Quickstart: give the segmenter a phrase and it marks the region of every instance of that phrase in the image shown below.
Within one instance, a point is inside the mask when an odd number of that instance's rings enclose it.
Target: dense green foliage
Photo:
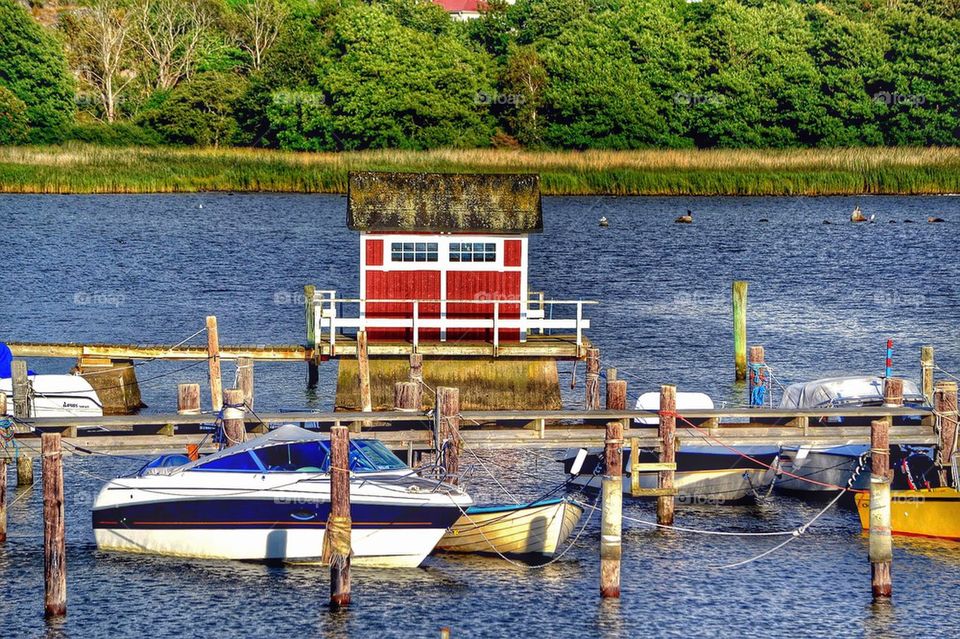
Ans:
[[[517,0],[515,4],[492,0],[481,19],[457,23],[428,0],[200,0],[176,12],[177,36],[164,38],[162,19],[182,0],[87,0],[86,13],[71,10],[56,33],[36,25],[14,0],[0,0],[0,82],[25,103],[33,140],[67,138],[89,141],[252,146],[314,151],[327,150],[469,148],[518,145],[536,149],[775,148],[904,145],[956,145],[960,136],[960,2],[953,0],[737,0]],[[58,37],[64,40],[69,60],[78,78],[79,127],[72,127],[74,92]],[[104,28],[120,35],[115,56],[105,58],[95,44]]]
[[[26,126],[30,128],[12,136],[10,140],[26,138],[39,142],[49,142],[61,139],[72,120],[74,112],[74,89],[66,64],[62,48],[54,35],[45,31],[15,0],[0,0],[0,86],[8,89],[20,99],[25,106]],[[10,105],[8,97],[4,105]]]

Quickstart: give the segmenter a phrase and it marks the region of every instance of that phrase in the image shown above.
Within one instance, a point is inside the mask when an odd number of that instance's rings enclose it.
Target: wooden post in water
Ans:
[[[587,348],[585,384],[585,410],[600,410],[600,351],[597,347]]]
[[[236,388],[242,391],[243,395],[243,401],[246,411],[252,412],[254,407],[254,362],[252,358],[241,357],[236,360]]]
[[[11,366],[12,370],[13,415],[17,419],[26,419],[30,417],[30,385],[28,377],[28,370],[26,360],[14,359]],[[26,454],[22,454],[17,457],[17,486],[30,486],[34,483],[32,458]]]
[[[66,563],[61,439],[60,433],[43,433],[41,437],[42,463],[44,538],[45,617],[61,616],[66,614]]]
[[[892,560],[891,509],[889,458],[889,431],[890,425],[888,420],[874,420],[871,424],[871,458],[869,536],[869,555],[872,577],[871,583],[874,600],[891,598],[892,590],[891,564]]]
[[[884,405],[894,407],[902,406],[904,401],[903,394],[903,380],[899,378],[888,377],[884,379],[884,385],[883,389],[884,395]],[[890,425],[893,426],[893,417],[891,416],[886,419]]]
[[[627,381],[617,379],[616,369],[608,369],[606,387],[606,408],[609,410],[626,410],[627,404]],[[611,379],[611,372],[613,376]]]
[[[675,464],[676,444],[676,385],[662,385],[660,394],[659,421],[658,435],[661,445],[659,463]],[[673,526],[674,518],[675,501],[673,494],[664,494],[657,497],[657,520],[660,525]],[[658,474],[658,490],[673,492],[675,471],[671,470],[661,470]]]
[[[177,407],[178,414],[193,415],[201,414],[200,397],[200,385],[195,383],[178,384]]]
[[[409,357],[410,368],[409,375],[409,381],[416,383],[417,387],[416,406],[418,410],[423,406],[423,359],[421,354],[417,353],[412,353]]]
[[[445,481],[454,485],[459,484],[459,461],[461,442],[459,431],[461,419],[460,414],[460,408],[459,389],[450,387],[437,387],[436,409],[439,421],[443,460],[445,472]]]
[[[921,346],[920,363],[921,361],[921,391],[925,398],[928,404],[933,404],[935,358],[934,347],[930,345]]]
[[[330,480],[331,500],[331,509],[324,537],[324,561],[329,563],[331,572],[330,585],[330,606],[335,610],[349,605],[351,598],[350,560],[351,548],[351,517],[349,463],[349,429],[343,426],[333,426],[331,430],[331,476]]]
[[[219,413],[223,406],[223,391],[222,386],[220,354],[217,319],[215,316],[206,316],[207,343],[207,348],[209,379],[211,396],[211,405],[214,413]]]
[[[358,382],[360,407],[362,412],[372,412],[372,405],[368,348],[368,338],[366,330],[359,330],[357,334]],[[364,428],[372,425],[370,421],[365,420],[357,424],[351,429],[355,432],[360,432],[361,423]]]
[[[746,318],[748,281],[734,281],[732,287],[733,318],[734,326],[735,376],[736,381],[742,381],[746,379],[747,363],[747,325]]]
[[[307,347],[313,349],[317,348],[316,323],[316,308],[313,302],[315,295],[315,285],[304,285],[304,297],[306,328]],[[319,355],[315,353],[314,357],[307,361],[307,388],[310,389],[316,388],[319,380]]]
[[[395,382],[394,407],[398,410],[415,412],[420,410],[419,399],[420,401],[420,387],[417,382],[408,381],[404,382]]]
[[[765,354],[763,346],[750,346],[749,351],[748,394],[748,405],[753,406],[762,407],[766,401],[768,389],[765,366]]]
[[[246,433],[244,415],[243,391],[236,389],[227,389],[224,394],[223,421],[223,430],[226,442],[224,448],[242,443],[246,440]]]
[[[602,598],[620,598],[620,567],[622,550],[621,545],[622,521],[622,497],[623,475],[622,464],[623,424],[618,422],[607,422],[604,453],[606,465],[606,473],[602,480],[601,527],[600,560],[600,589]]]
[[[7,502],[6,498],[7,488],[7,462],[6,458],[0,458],[0,544],[5,543],[7,538]]]
[[[958,425],[958,384],[954,381],[941,381],[936,383],[934,393],[934,411],[940,424],[936,461],[939,469],[940,486],[949,486],[950,477],[952,473],[948,470],[952,465],[953,458],[956,453],[955,445]],[[955,486],[959,479],[954,477],[953,481]]]

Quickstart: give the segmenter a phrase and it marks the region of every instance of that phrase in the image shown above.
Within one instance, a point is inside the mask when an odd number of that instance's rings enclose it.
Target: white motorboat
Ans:
[[[28,379],[30,383],[29,405],[30,415],[37,417],[99,417],[103,415],[102,404],[96,392],[87,380],[78,375],[38,375],[30,372]],[[13,397],[11,371],[12,353],[7,345],[0,341],[0,393],[6,394],[9,400]],[[8,414],[14,414],[12,401],[8,401],[7,406]]]
[[[159,457],[133,476],[112,480],[101,490],[93,506],[93,526],[98,549],[152,553],[177,556],[253,560],[314,560],[320,558],[330,507],[329,436],[287,424],[264,435],[192,462],[180,455]],[[354,439],[350,441],[352,549],[355,564],[394,567],[419,565],[473,500],[456,486],[420,477],[376,439]]]
[[[835,493],[838,487],[846,487],[849,481],[852,489],[866,489],[870,481],[869,445],[855,444],[831,447],[783,447],[780,458],[780,469],[785,472],[778,476],[774,489],[780,493],[810,495],[820,493]],[[873,406],[881,406],[884,401],[883,391],[884,379],[877,376],[849,376],[823,379],[788,385],[778,407],[785,409],[804,409]],[[921,449],[893,445],[891,449],[891,467],[895,472],[894,480],[899,486],[899,480],[913,481],[901,468],[904,460],[927,452]],[[926,404],[924,397],[915,383],[909,380],[903,380],[903,397],[905,405],[922,406]],[[843,417],[819,420],[825,424],[839,424],[845,422]]]
[[[678,491],[677,502],[689,504],[735,503],[750,499],[767,490],[774,477],[771,467],[775,466],[780,450],[774,446],[746,446],[738,448],[736,452],[720,445],[684,445],[676,451],[677,468],[673,484]],[[588,452],[579,472],[574,476],[571,483],[578,486],[599,489],[605,463],[601,458],[602,449]],[[677,411],[715,408],[712,399],[704,393],[680,392],[676,394]],[[650,392],[641,395],[636,402],[636,410],[659,410],[659,393]],[[629,496],[631,485],[630,447],[623,449],[624,462],[623,491]],[[640,489],[657,488],[658,472],[641,472],[639,476]],[[640,448],[639,463],[651,463],[660,460],[657,450]],[[562,460],[568,473],[574,468],[578,451],[570,449]],[[641,427],[657,427],[658,417],[635,418],[635,423]]]

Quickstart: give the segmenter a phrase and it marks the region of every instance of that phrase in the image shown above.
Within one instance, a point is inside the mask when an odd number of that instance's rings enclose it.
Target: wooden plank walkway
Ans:
[[[892,417],[896,425],[890,429],[890,443],[925,445],[937,444],[937,434],[931,425],[899,423],[906,417],[930,418],[930,410],[901,407],[876,407],[810,411],[767,409],[727,409],[682,411],[683,417],[701,425],[695,430],[679,419],[676,433],[682,445],[723,444],[734,447],[749,445],[794,445],[827,446],[870,443],[870,425],[809,424],[809,417],[860,419]],[[625,439],[637,438],[641,446],[658,446],[656,426],[640,427],[632,420],[639,417],[657,417],[654,411],[461,411],[461,435],[467,449],[602,447],[606,422],[624,421]],[[65,431],[67,444],[101,452],[160,451],[182,451],[187,443],[197,443],[205,434],[196,431],[199,425],[214,423],[215,415],[146,414],[87,418],[30,418],[21,422],[39,431]],[[247,414],[247,430],[261,428],[266,424],[293,423],[315,423],[327,428],[332,425],[371,422],[373,426],[364,428],[362,436],[379,439],[394,449],[412,448],[423,450],[433,446],[432,416],[423,413],[400,411],[377,412],[296,412]],[[36,433],[16,435],[25,443],[36,438]],[[191,434],[177,433],[177,427],[192,428]],[[103,428],[98,432],[75,430],[96,426]],[[723,419],[749,420],[738,423],[723,423]],[[778,420],[787,420],[800,426],[777,424]],[[763,420],[774,425],[760,425]],[[162,428],[167,434],[156,434]]]

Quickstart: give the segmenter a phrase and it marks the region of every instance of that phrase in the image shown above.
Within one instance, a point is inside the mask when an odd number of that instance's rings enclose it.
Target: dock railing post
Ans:
[[[177,408],[178,414],[191,415],[197,415],[201,413],[200,398],[200,385],[195,383],[184,383],[178,385]]]
[[[606,473],[602,480],[601,527],[600,560],[600,589],[602,598],[620,598],[620,567],[622,551],[622,502],[623,476],[622,463],[623,429],[622,422],[607,422],[605,437],[605,451]]]
[[[587,349],[585,384],[585,410],[600,410],[600,352],[599,348],[592,347]]]
[[[748,395],[748,405],[752,407],[763,407],[767,399],[768,388],[767,379],[767,374],[765,370],[765,354],[763,346],[752,346],[749,348]]]
[[[676,449],[676,385],[662,385],[660,395],[659,420],[658,436],[660,440],[660,463],[674,464]],[[658,489],[672,494],[662,494],[657,497],[657,520],[660,525],[672,526],[674,522],[675,503],[673,493],[675,472],[671,470],[660,470],[658,474]]]
[[[436,406],[442,451],[442,455],[446,482],[455,485],[459,484],[459,460],[461,441],[459,432],[460,426],[460,402],[459,389],[451,387],[437,387]]]
[[[13,415],[16,420],[30,418],[30,386],[26,361],[19,359],[14,359],[11,366],[12,370]],[[34,485],[33,458],[26,454],[19,454],[16,462],[17,474],[17,487]],[[19,427],[15,425],[14,432],[21,431]]]
[[[219,341],[217,319],[215,316],[206,316],[207,344],[208,367],[212,409],[214,413],[219,413],[223,406],[223,392],[222,385]]]
[[[955,448],[958,424],[958,385],[956,381],[937,381],[933,395],[933,408],[936,422],[939,426],[936,461],[939,471],[940,486],[957,486],[958,477],[951,477],[953,457],[956,452]]]
[[[61,437],[60,433],[43,433],[41,437],[42,463],[44,544],[45,617],[51,617],[66,615],[66,562]]]
[[[223,423],[223,432],[226,441],[224,447],[227,447],[242,443],[246,440],[246,433],[244,416],[245,412],[243,398],[243,391],[236,389],[229,389],[224,392]]]
[[[746,379],[747,359],[746,355],[747,343],[747,324],[746,320],[748,281],[733,281],[732,288],[733,320],[734,328],[735,374],[736,381],[742,381]]]
[[[361,412],[372,412],[372,407],[368,345],[368,336],[366,330],[359,330],[357,334],[358,383]],[[360,432],[360,426],[369,427],[372,423],[366,419],[361,422],[356,423],[354,432]]]
[[[412,348],[413,352],[417,352],[419,344],[419,301],[414,301],[412,311]]]
[[[889,457],[889,420],[874,420],[871,424],[871,457],[869,535],[869,559],[871,563],[871,586],[874,600],[890,598],[892,593],[891,565],[892,561],[891,512]]]
[[[330,607],[335,610],[348,606],[351,600],[351,580],[350,576],[351,552],[351,530],[352,526],[350,496],[349,445],[349,430],[343,426],[333,426],[331,430],[330,442],[331,450],[330,481],[331,509],[324,536],[323,551],[323,561],[330,564]]]
[[[927,403],[933,405],[934,381],[935,357],[933,345],[926,345],[921,347],[920,361],[921,365],[921,391]]]

